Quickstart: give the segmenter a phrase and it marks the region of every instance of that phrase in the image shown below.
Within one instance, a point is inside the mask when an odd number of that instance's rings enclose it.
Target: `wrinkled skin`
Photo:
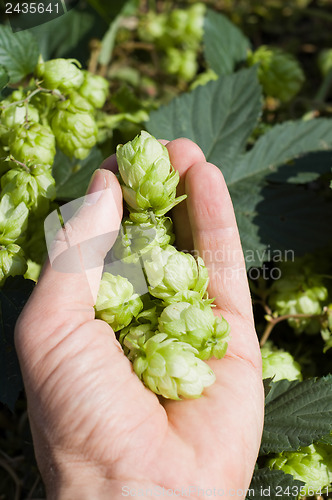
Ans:
[[[99,245],[80,246],[81,264],[86,250],[99,266],[79,273],[66,273],[53,269],[47,261],[40,279],[17,324],[15,338],[26,389],[29,413],[36,455],[49,498],[112,499],[122,498],[129,488],[151,489],[157,485],[172,489],[193,487],[223,489],[225,497],[234,496],[233,490],[245,489],[249,486],[260,443],[263,421],[263,393],[261,375],[261,358],[254,325],[251,302],[238,231],[231,201],[221,171],[207,162],[198,146],[186,139],[178,139],[167,144],[172,164],[180,173],[179,195],[187,193],[189,198],[175,209],[173,214],[178,249],[195,248],[205,260],[210,276],[209,295],[216,298],[215,314],[221,313],[231,325],[231,340],[225,359],[208,361],[218,380],[196,400],[173,401],[160,398],[145,388],[132,369],[109,325],[94,318],[94,304],[101,276],[103,259],[112,242],[107,236]],[[120,187],[113,173],[116,158],[112,157],[105,161],[90,185],[89,193],[108,187],[94,205],[85,205],[66,227],[67,235],[73,243],[118,229],[122,214]],[[58,235],[54,253],[61,253],[65,239]],[[192,488],[190,498],[200,498]]]

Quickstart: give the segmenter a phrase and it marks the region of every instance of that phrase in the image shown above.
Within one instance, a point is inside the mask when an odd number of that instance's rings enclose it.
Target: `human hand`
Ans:
[[[199,498],[199,489],[223,490],[225,496],[234,496],[234,491],[243,490],[242,499],[250,482],[261,439],[264,403],[261,370],[261,357],[254,325],[251,302],[240,241],[230,198],[221,171],[207,162],[198,146],[186,139],[178,139],[167,144],[172,164],[180,173],[179,194],[188,193],[188,199],[174,209],[173,217],[178,247],[187,250],[195,248],[204,259],[210,275],[209,295],[215,298],[215,314],[222,314],[231,325],[231,339],[226,356],[221,360],[211,359],[208,363],[216,374],[216,383],[205,390],[201,399],[177,401],[163,400],[145,388],[133,370],[108,323],[94,319],[94,304],[101,276],[103,260],[112,243],[110,235],[100,240],[98,245],[81,248],[81,273],[63,273],[46,263],[39,281],[17,323],[15,338],[28,401],[28,409],[36,456],[49,499],[116,499],[140,491],[156,491],[157,486],[172,490],[179,496],[182,488],[192,498]],[[95,204],[85,206],[66,228],[72,242],[92,240],[96,234],[113,234],[119,228],[122,214],[121,189],[114,175],[103,168],[96,173],[89,193],[107,188]],[[55,253],[61,253],[66,239],[60,237],[55,246]],[[84,262],[93,259],[95,268],[84,269]]]

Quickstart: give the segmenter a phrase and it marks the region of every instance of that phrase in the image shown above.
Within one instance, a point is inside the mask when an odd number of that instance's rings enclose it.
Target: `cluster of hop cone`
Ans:
[[[230,326],[225,319],[214,315],[212,301],[207,295],[208,273],[203,261],[199,256],[196,260],[191,254],[178,251],[172,244],[175,238],[172,229],[172,220],[164,215],[187,196],[176,197],[176,189],[180,176],[170,163],[167,148],[144,130],[132,141],[117,147],[117,155],[120,180],[129,215],[123,219],[119,234],[111,251],[113,261],[128,265],[139,262],[146,281],[148,292],[142,295],[138,294],[133,281],[120,274],[104,272],[95,307],[96,317],[105,321],[114,329],[126,355],[132,363],[134,371],[147,387],[155,393],[166,398],[175,399],[200,397],[204,389],[215,382],[215,374],[205,361],[213,357],[220,359],[224,356],[228,346]]]

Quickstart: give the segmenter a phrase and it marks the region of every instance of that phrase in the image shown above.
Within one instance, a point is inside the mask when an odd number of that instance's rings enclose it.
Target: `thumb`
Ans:
[[[120,226],[122,215],[122,197],[121,188],[115,176],[112,172],[102,169],[98,169],[93,176],[86,196],[62,206],[60,210],[64,223],[63,229],[59,219],[59,214],[55,211],[45,219],[45,237],[47,242],[49,258],[44,267],[40,278],[22,314],[24,321],[35,325],[34,335],[38,335],[37,330],[41,329],[41,335],[50,333],[65,323],[74,328],[94,318],[94,311],[93,307],[96,300],[105,257],[115,240]]]

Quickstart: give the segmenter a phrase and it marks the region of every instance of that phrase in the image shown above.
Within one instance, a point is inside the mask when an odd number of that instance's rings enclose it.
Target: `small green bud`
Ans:
[[[144,267],[149,285],[149,290],[150,294],[165,301],[172,298],[176,293],[191,290],[199,293],[202,298],[206,291],[208,283],[208,273],[201,258],[196,259],[190,254],[180,252],[171,246],[167,246],[164,250],[159,247],[154,247],[147,256],[143,256]]]
[[[134,361],[133,366],[135,372],[148,388],[157,394],[161,395],[166,398],[178,400],[182,397],[187,398],[196,398],[200,397],[205,387],[212,385],[215,380],[215,376],[213,372],[206,363],[198,358],[196,349],[185,343],[172,339],[168,339],[166,334],[157,333],[147,340],[141,348]]]
[[[262,361],[263,375],[263,379],[272,378],[275,382],[282,379],[293,380],[302,380],[301,367],[299,363],[295,361],[291,354],[281,349],[276,348],[269,340],[261,348]]]
[[[52,129],[54,133],[58,147],[66,154],[70,157],[74,157],[78,159],[83,159],[87,157],[92,147],[96,144],[97,136],[97,125],[91,113],[92,107],[90,103],[76,92],[71,92],[68,99],[64,101],[58,102],[57,106],[52,115],[51,122]]]
[[[41,80],[44,87],[48,89],[57,89],[60,91],[65,91],[79,87],[83,84],[84,77],[83,73],[77,66],[81,66],[79,62],[75,59],[69,59],[57,58],[59,59],[54,59],[44,62],[39,62],[35,70],[35,75]]]
[[[151,10],[140,19],[138,29],[139,36],[141,40],[149,42],[158,42],[167,32],[167,16],[164,14],[156,14]]]
[[[56,194],[55,187],[55,181],[49,168],[37,165],[26,169],[20,166],[13,168],[1,177],[2,196],[8,192],[11,196],[12,200],[15,205],[24,202],[29,209],[37,215],[41,215],[46,214],[49,206],[49,200],[53,200]]]
[[[291,55],[279,49],[272,48],[262,45],[253,53],[249,54],[247,63],[251,66],[259,63],[258,72],[258,78],[266,95],[274,97],[284,102],[291,100],[300,90],[304,82],[305,78],[304,74],[297,60]]]
[[[196,42],[200,42],[203,38],[204,26],[204,18],[206,10],[206,6],[202,3],[195,3],[191,5],[187,11],[188,15],[188,20],[185,28],[186,36],[187,41],[192,40]]]
[[[55,140],[54,135],[50,127],[36,123],[32,123],[27,125],[17,125],[11,130],[9,140],[9,146],[11,155],[17,160],[23,163],[33,162],[37,164],[50,166],[53,164],[55,153]]]
[[[0,203],[0,245],[7,245],[16,242],[21,237],[27,226],[28,210],[27,206],[22,202],[16,206],[13,202],[11,195],[8,193],[2,196]]]
[[[332,447],[327,445],[315,444],[309,446],[300,448],[297,452],[283,452],[268,460],[267,465],[269,468],[282,470],[287,474],[291,474],[294,478],[304,482],[305,484],[303,491],[304,495],[312,496],[312,492],[318,492],[329,486],[332,480]]]
[[[78,90],[79,94],[87,100],[88,100],[91,105],[96,108],[101,108],[104,106],[108,93],[109,89],[109,85],[108,81],[104,78],[98,75],[93,74],[88,71],[83,70],[84,78],[83,84],[81,86]]]
[[[0,244],[0,286],[3,285],[7,277],[11,276],[22,275],[26,272],[27,268],[26,261],[24,257],[24,253],[20,246],[16,244],[12,244],[4,245]]]
[[[109,273],[105,272],[102,277],[95,307],[96,317],[105,321],[112,327],[115,332],[127,326],[132,320],[141,310],[143,306],[142,301],[138,295],[134,293],[133,285],[125,278],[120,276],[115,276]]]
[[[171,338],[175,338],[196,348],[198,352],[197,357],[204,360],[210,359],[213,356],[220,360],[225,355],[228,344],[230,327],[226,320],[221,317],[214,316],[211,306],[194,300],[193,303],[181,302],[172,304],[166,307],[161,314],[159,320],[159,331],[166,334]]]

